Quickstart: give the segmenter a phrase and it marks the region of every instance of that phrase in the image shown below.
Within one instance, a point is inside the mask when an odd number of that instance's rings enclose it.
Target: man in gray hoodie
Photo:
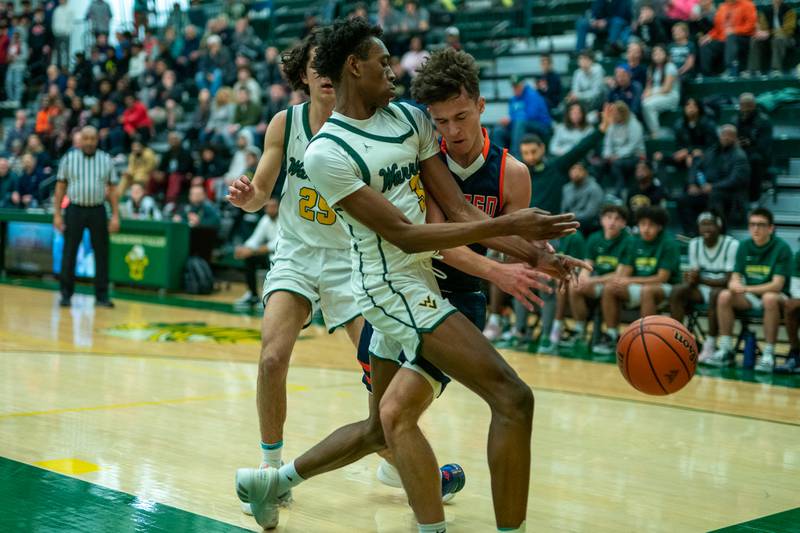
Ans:
[[[603,190],[594,177],[590,176],[584,162],[580,161],[572,165],[569,170],[569,182],[563,186],[562,193],[561,212],[573,212],[581,225],[581,231],[587,234],[597,229],[600,209],[604,198]]]

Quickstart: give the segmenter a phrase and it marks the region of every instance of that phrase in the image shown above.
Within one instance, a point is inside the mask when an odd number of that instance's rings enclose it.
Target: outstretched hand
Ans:
[[[527,239],[535,241],[547,241],[561,238],[572,234],[576,232],[580,224],[575,219],[574,214],[570,213],[555,215],[551,215],[545,211],[537,208],[528,208],[516,212],[508,216],[513,216],[518,222],[518,229],[517,234]]]
[[[553,292],[553,288],[548,282],[552,279],[550,275],[536,270],[526,263],[498,263],[494,283],[499,289],[515,298],[527,309],[532,312],[535,304],[541,307],[545,304],[542,299],[535,294],[532,290],[539,290],[549,293]]]
[[[563,289],[567,284],[577,279],[581,269],[591,272],[593,269],[591,265],[585,261],[567,255],[559,254],[543,254],[535,266],[536,269],[547,274],[559,282],[559,289]]]
[[[251,183],[250,179],[246,176],[242,175],[228,186],[228,194],[226,198],[231,204],[237,207],[242,208],[250,202],[255,196],[255,190]]]

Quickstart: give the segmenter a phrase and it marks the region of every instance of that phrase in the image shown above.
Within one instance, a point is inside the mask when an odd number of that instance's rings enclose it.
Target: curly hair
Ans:
[[[650,205],[648,206],[644,206],[637,209],[635,214],[637,223],[638,224],[641,220],[646,219],[664,228],[666,228],[669,221],[669,217],[667,211],[663,207]]]
[[[283,73],[293,90],[301,90],[310,95],[308,84],[303,81],[312,50],[319,45],[321,30],[317,29],[312,32],[294,46],[282,52],[281,59]]]
[[[471,98],[476,99],[480,96],[479,81],[479,68],[473,56],[463,51],[458,51],[450,47],[434,52],[418,70],[412,83],[411,92],[413,98],[420,103],[427,105],[447,100],[460,94],[462,86]]]
[[[381,27],[372,25],[361,16],[347,20],[339,19],[326,29],[319,40],[319,45],[315,55],[313,66],[320,76],[329,78],[334,84],[338,84],[341,80],[343,68],[347,59],[351,54],[365,60],[368,56],[371,38],[380,38],[384,32]]]

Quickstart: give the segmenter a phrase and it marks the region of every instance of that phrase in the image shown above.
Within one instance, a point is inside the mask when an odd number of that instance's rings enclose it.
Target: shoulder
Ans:
[[[530,181],[530,173],[527,166],[509,153],[506,154],[505,171],[505,178],[513,180],[523,180]]]

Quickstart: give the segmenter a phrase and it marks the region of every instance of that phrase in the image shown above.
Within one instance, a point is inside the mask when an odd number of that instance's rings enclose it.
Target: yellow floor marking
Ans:
[[[243,391],[236,394],[227,394],[180,398],[154,401],[146,401],[104,405],[83,407],[68,408],[14,413],[0,414],[0,420],[8,418],[28,417],[46,415],[104,410],[122,409],[149,406],[154,406],[218,400],[239,398],[250,396],[255,396],[255,391]]]
[[[74,458],[68,458],[64,459],[59,459],[35,462],[33,464],[42,468],[63,474],[72,475],[80,475],[100,470],[99,466],[93,463]]]
[[[309,387],[304,385],[290,384],[287,385],[287,390],[291,392],[301,392],[309,390]]]

